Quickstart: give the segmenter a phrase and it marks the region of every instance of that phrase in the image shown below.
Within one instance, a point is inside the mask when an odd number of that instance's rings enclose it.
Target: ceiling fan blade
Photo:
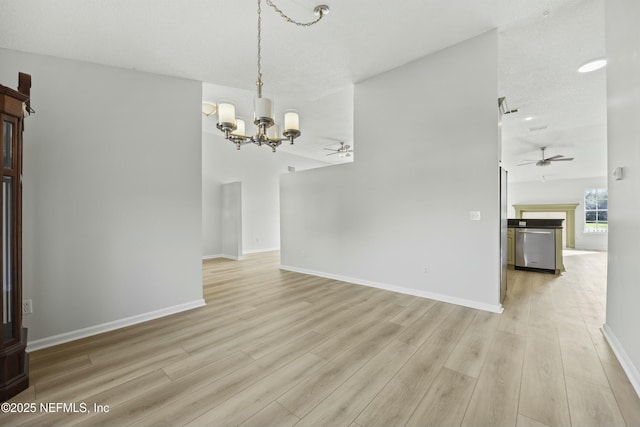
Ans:
[[[322,150],[333,151],[338,151],[334,149],[325,148]]]
[[[538,162],[536,161],[530,161],[532,162],[528,162],[515,165],[517,166],[521,166],[525,165],[534,164]]]
[[[559,158],[553,159],[551,158],[546,160],[555,161],[571,161],[575,159],[573,158]]]
[[[556,156],[552,156],[544,159],[545,161],[550,160],[552,160],[557,159],[565,156],[561,155],[554,155]]]
[[[334,152],[332,153],[326,154],[326,156],[335,155],[336,154],[340,154],[338,152]]]
[[[320,136],[320,138],[325,140],[334,141],[338,143],[339,143],[346,140],[344,139],[348,139],[346,138],[340,138],[324,136]]]
[[[521,137],[514,138],[516,139],[523,144],[533,147],[531,149],[526,152],[530,152],[534,149],[537,151],[539,151],[541,147],[541,145],[537,143],[533,142],[530,141]]]
[[[346,155],[344,156],[346,157],[351,157],[351,153],[350,155],[348,151]]]
[[[344,149],[348,150],[349,149],[352,147],[349,145],[344,145]]]

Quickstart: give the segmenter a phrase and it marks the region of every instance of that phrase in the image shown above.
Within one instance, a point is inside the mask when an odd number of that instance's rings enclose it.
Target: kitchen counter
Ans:
[[[508,219],[508,228],[543,228],[547,229],[551,228],[558,229],[562,229],[563,225],[564,219]]]
[[[562,239],[563,219],[508,219],[507,242],[507,264],[509,268],[515,268],[516,260],[516,229],[550,229],[554,230],[555,248],[555,269],[549,271],[559,275],[564,269],[562,250]],[[517,269],[525,269],[522,266]],[[536,271],[535,268],[530,270]]]

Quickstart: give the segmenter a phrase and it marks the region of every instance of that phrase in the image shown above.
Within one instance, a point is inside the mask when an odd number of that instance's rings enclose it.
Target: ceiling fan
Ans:
[[[550,166],[551,162],[558,161],[571,161],[575,159],[572,157],[566,157],[563,155],[557,155],[546,158],[545,155],[545,151],[547,147],[540,147],[541,153],[542,151],[542,156],[541,160],[535,160],[527,161],[524,163],[518,164],[517,166],[527,165],[530,164],[534,164],[537,166]]]
[[[351,153],[353,153],[353,150],[352,150],[350,145],[345,145],[344,142],[340,142],[341,147],[337,149],[325,148],[323,150],[332,151],[334,152],[327,154],[327,156],[333,155],[335,154],[339,154],[343,157],[351,157]]]

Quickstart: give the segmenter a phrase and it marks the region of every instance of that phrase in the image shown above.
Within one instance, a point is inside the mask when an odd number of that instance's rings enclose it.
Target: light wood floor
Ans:
[[[212,260],[203,263],[207,307],[33,353],[31,357],[31,387],[12,400],[16,402],[85,402],[92,410],[94,403],[109,406],[110,413],[0,414],[0,425],[211,426],[487,426],[640,426],[640,401],[599,330],[604,321],[605,299],[606,253],[566,256],[567,272],[559,277],[544,274],[509,271],[509,292],[503,315],[499,315],[410,296],[278,270],[278,253],[254,255],[244,261]]]

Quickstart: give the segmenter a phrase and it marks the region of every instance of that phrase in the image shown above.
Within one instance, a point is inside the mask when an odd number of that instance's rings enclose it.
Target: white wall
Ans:
[[[336,167],[311,170],[281,177],[281,261],[285,268],[393,289],[499,312],[499,148],[497,96],[497,34],[492,31],[355,85],[354,133],[358,151],[355,163]],[[481,211],[481,221],[469,221],[469,211]]]
[[[215,156],[216,147],[208,140],[207,134],[203,132],[202,137],[202,246],[202,255],[204,258],[211,257],[218,257],[222,255],[222,192],[223,178],[218,176],[216,170],[207,166],[211,161],[212,156]]]
[[[265,147],[258,147],[251,144],[243,147],[239,152],[231,142],[225,140],[222,134],[202,132],[202,157],[203,179],[202,184],[203,202],[202,211],[203,223],[202,256],[206,258],[220,256],[224,253],[221,245],[223,232],[221,220],[222,198],[221,187],[224,183],[235,182],[242,182],[242,247],[244,253],[248,253],[280,249],[280,239],[279,175],[288,172],[288,166],[294,166],[298,171],[314,167],[328,166],[326,164],[279,151],[275,153]],[[216,121],[213,116],[202,120]]]
[[[192,81],[0,49],[0,82],[15,87],[19,70],[33,76],[32,104],[37,113],[27,119],[24,137],[24,211],[23,221],[24,297],[32,299],[34,313],[24,317],[30,341],[45,345],[195,305],[202,304],[201,239],[201,124],[200,117],[201,83]]]
[[[234,259],[238,259],[243,255],[242,246],[242,182],[233,182],[222,185],[222,239],[222,255],[228,258]]]
[[[640,209],[640,105],[640,42],[637,25],[640,20],[640,3],[636,0],[606,0],[607,82],[608,112],[608,170],[620,166],[624,167],[625,178],[618,182],[609,176],[609,223],[608,282],[606,323],[603,329],[635,387],[636,391],[640,396],[640,342],[638,330],[640,323],[640,311],[637,306],[640,301],[640,225],[638,221]]]
[[[584,190],[591,188],[607,188],[607,177],[595,177],[589,178],[566,180],[557,180],[530,182],[517,182],[508,184],[508,192],[509,218],[515,218],[515,211],[512,205],[521,204],[570,204],[577,203],[575,215],[576,220],[575,227],[575,239],[576,249],[589,250],[607,250],[608,234],[584,233]]]

